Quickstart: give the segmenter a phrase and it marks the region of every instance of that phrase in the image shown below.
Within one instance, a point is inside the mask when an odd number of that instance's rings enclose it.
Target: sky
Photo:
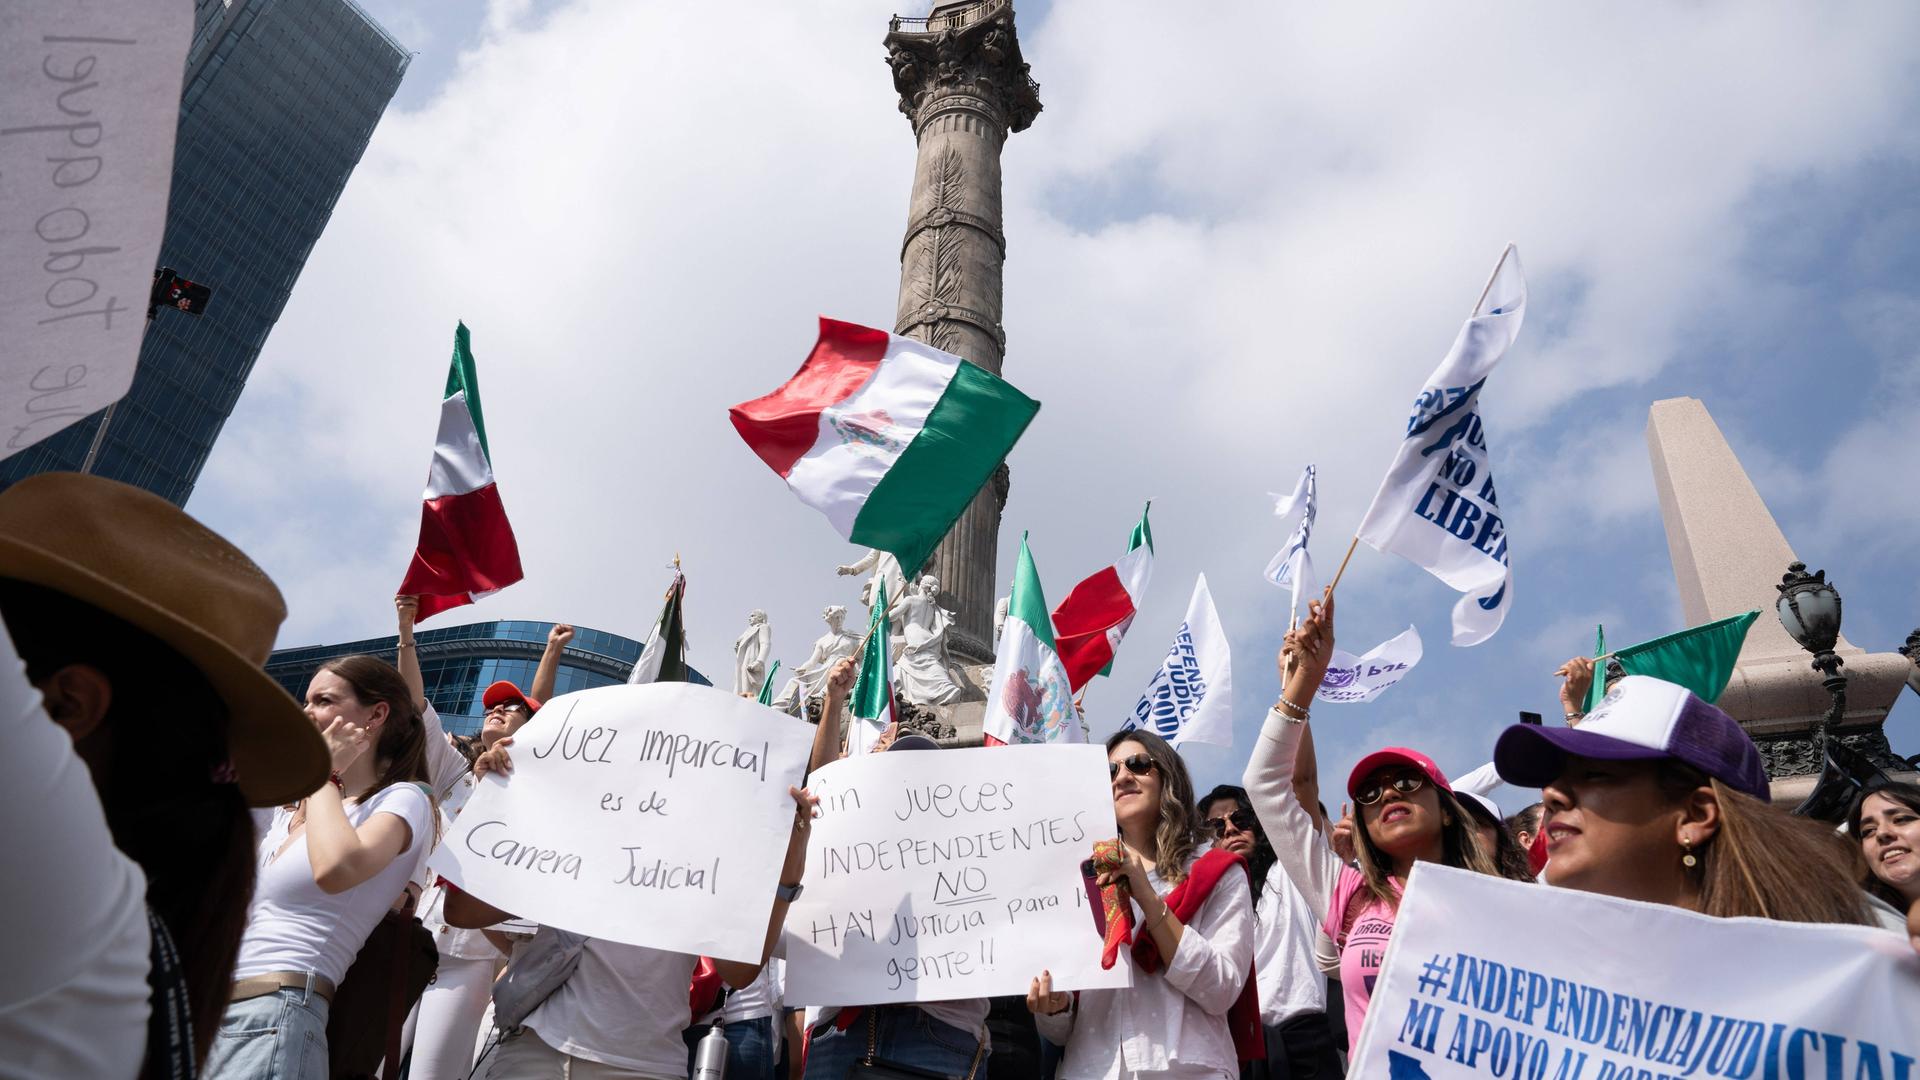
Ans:
[[[1015,452],[998,557],[1004,588],[1024,529],[1050,599],[1115,558],[1148,498],[1158,552],[1152,587],[1113,672],[1086,699],[1095,735],[1115,729],[1164,655],[1198,573],[1205,572],[1233,646],[1236,746],[1187,753],[1200,785],[1236,779],[1278,684],[1274,661],[1288,602],[1260,573],[1289,530],[1268,499],[1316,462],[1322,495],[1314,555],[1328,576],[1392,457],[1413,398],[1452,340],[1505,243],[1517,243],[1531,291],[1526,326],[1481,398],[1512,551],[1515,603],[1500,634],[1471,650],[1447,645],[1452,592],[1417,567],[1362,546],[1340,586],[1339,642],[1357,654],[1415,624],[1428,644],[1424,662],[1377,702],[1315,709],[1322,773],[1337,778],[1379,745],[1414,745],[1454,774],[1480,764],[1519,709],[1557,715],[1555,667],[1591,646],[1596,622],[1619,644],[1682,628],[1644,435],[1649,404],[1680,395],[1704,400],[1800,557],[1838,584],[1852,643],[1889,652],[1920,622],[1920,64],[1920,7],[1909,5],[1302,5],[1032,0],[1018,4],[1020,38],[1045,110],[1005,147],[1007,378],[1044,405]],[[188,506],[264,565],[289,598],[282,647],[391,633],[391,596],[409,559],[455,320],[472,328],[494,465],[523,556],[527,580],[428,626],[496,618],[558,619],[643,638],[678,552],[688,574],[687,625],[696,667],[723,673],[751,608],[769,612],[776,658],[804,660],[829,602],[857,608],[858,581],[832,572],[859,555],[741,444],[724,410],[777,387],[805,358],[820,314],[885,328],[892,320],[915,147],[883,62],[888,5],[869,1],[361,0],[417,56],[311,257]],[[1920,703],[1904,693],[1887,726],[1896,751],[1920,754]]]

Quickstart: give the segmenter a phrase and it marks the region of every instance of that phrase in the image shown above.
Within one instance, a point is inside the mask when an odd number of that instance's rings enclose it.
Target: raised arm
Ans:
[[[396,664],[422,717],[429,781],[436,798],[446,800],[456,780],[467,771],[468,765],[463,755],[451,745],[435,710],[425,695],[423,678],[414,637],[414,623],[417,611],[417,596],[395,596],[399,641]]]
[[[841,736],[841,713],[855,680],[856,668],[854,658],[846,657],[837,662],[828,676],[821,718],[816,730],[808,767],[809,774],[840,756]]]
[[[1311,605],[1311,614],[1299,629],[1289,633],[1279,661],[1285,673],[1288,653],[1297,657],[1278,702],[1268,714],[1243,778],[1253,807],[1275,851],[1279,865],[1315,911],[1326,912],[1343,864],[1314,827],[1316,812],[1303,805],[1296,789],[1296,765],[1306,733],[1305,719],[1314,694],[1324,676],[1333,645],[1331,590],[1324,601]]]
[[[544,702],[553,696],[561,656],[575,634],[574,626],[558,622],[550,630],[546,646],[527,693],[537,701]]]
[[[1312,731],[1309,723],[1303,720],[1300,747],[1295,759],[1293,783],[1296,798],[1312,819],[1316,829],[1324,832],[1327,823],[1320,810],[1321,803],[1320,788]]]
[[[428,704],[414,636],[415,621],[417,613],[417,597],[408,595],[395,596],[395,603],[398,625],[398,641],[396,665],[405,682],[417,708],[424,712]]]

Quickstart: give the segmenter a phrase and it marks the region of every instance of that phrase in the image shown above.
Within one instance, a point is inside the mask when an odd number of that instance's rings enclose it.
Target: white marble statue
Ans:
[[[952,615],[936,603],[940,584],[935,576],[926,574],[895,608],[900,632],[891,640],[895,653],[895,685],[907,702],[923,705],[942,705],[954,703],[966,695],[951,669],[947,641]]]
[[[837,567],[835,572],[842,577],[872,572],[863,586],[860,601],[868,610],[870,620],[878,582],[884,582],[889,603],[889,620],[897,634],[898,630],[897,613],[908,591],[907,582],[898,560],[890,553],[871,548],[865,555],[854,563]]]
[[[996,602],[994,620],[994,640],[997,644],[1003,633],[1005,624],[1010,608],[1010,595],[999,598]]]
[[[838,660],[856,655],[861,642],[860,637],[844,630],[847,608],[831,604],[822,611],[822,617],[828,627],[828,632],[814,642],[811,655],[793,673],[773,703],[774,707],[794,715],[804,715],[804,703],[824,694],[827,675]]]
[[[771,633],[767,615],[763,610],[756,609],[749,613],[749,625],[734,644],[735,669],[734,692],[740,696],[757,697],[765,680],[771,651]]]

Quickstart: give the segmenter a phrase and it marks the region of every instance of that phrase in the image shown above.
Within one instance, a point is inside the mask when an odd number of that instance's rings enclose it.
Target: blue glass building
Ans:
[[[185,72],[169,208],[159,263],[214,289],[206,314],[197,317],[163,309],[147,332],[130,392],[117,406],[93,471],[184,504],[330,212],[410,62],[409,53],[351,0],[196,0],[196,23]],[[101,420],[92,417],[0,462],[0,488],[37,472],[79,469]]]
[[[529,689],[553,623],[515,620],[486,622],[416,631],[415,640],[427,697],[441,717],[445,730],[457,734],[476,734],[483,718],[482,693],[495,681],[506,680]],[[561,658],[554,695],[625,682],[642,649],[642,642],[590,628],[576,626],[576,634]],[[298,700],[304,700],[309,680],[324,661],[362,653],[392,662],[397,652],[397,636],[278,650],[271,655],[265,670]],[[697,672],[693,681],[706,682]]]

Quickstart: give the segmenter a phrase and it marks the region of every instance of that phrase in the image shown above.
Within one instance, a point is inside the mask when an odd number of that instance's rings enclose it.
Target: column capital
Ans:
[[[971,6],[943,5],[925,19],[893,18],[885,42],[900,109],[917,131],[928,118],[951,107],[983,112],[1010,132],[1025,130],[1042,109],[1037,85],[1021,57],[1011,0],[983,0]]]

